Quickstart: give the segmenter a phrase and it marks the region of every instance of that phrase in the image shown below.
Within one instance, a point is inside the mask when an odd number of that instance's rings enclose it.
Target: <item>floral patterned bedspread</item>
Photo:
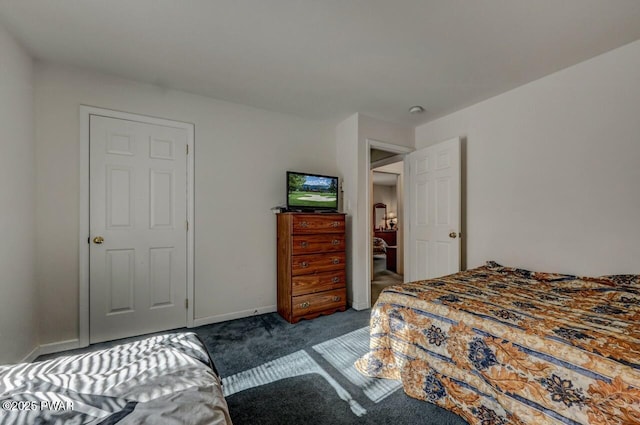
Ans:
[[[386,250],[387,244],[383,239],[377,237],[373,237],[373,254],[386,254]]]
[[[414,282],[385,288],[372,310],[370,326],[370,351],[356,362],[357,369],[367,376],[402,380],[404,390],[410,396],[436,404],[456,413],[472,424],[640,424],[640,275],[624,275],[593,278],[537,272],[505,267],[489,261],[486,266],[431,280]]]

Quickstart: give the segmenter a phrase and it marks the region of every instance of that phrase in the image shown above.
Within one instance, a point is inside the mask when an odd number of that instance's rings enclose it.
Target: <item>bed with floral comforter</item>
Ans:
[[[372,240],[373,244],[373,254],[375,255],[382,254],[386,254],[387,243],[381,238],[375,237],[374,236]]]
[[[355,363],[358,370],[367,376],[402,380],[404,390],[410,396],[436,404],[456,413],[472,424],[640,424],[640,275],[623,275],[592,278],[537,272],[505,267],[489,261],[486,266],[431,280],[414,282],[385,288],[372,310],[370,326],[370,351]]]

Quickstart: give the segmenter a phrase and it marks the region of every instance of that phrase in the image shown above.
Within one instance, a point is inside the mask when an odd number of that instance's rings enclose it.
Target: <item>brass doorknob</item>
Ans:
[[[457,233],[455,232],[451,232],[450,234],[449,232],[449,237],[453,239],[455,239],[457,237]]]
[[[104,242],[104,238],[100,236],[96,236],[95,238],[94,236],[93,242],[96,244],[102,244]]]

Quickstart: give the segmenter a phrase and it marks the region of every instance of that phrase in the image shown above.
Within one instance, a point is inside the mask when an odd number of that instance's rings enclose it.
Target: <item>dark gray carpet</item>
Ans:
[[[348,403],[340,399],[333,388],[326,381],[314,373],[281,380],[237,393],[226,398],[235,425],[278,424],[426,424],[450,425],[467,424],[461,418],[434,405],[408,397],[401,388],[377,403],[372,402],[362,393],[362,389],[354,385],[313,349],[315,345],[340,336],[368,325],[370,310],[356,311],[351,309],[344,312],[320,317],[310,321],[304,320],[292,326],[275,313],[268,314],[200,327],[196,330],[206,344],[222,376],[230,376],[284,356],[302,350],[311,357],[328,373],[367,411],[361,418],[352,413]]]
[[[294,325],[288,323],[275,313],[256,316],[189,329],[198,333],[208,348],[220,374],[227,381],[255,368],[260,372],[254,375],[260,378],[288,367],[295,370],[296,364],[290,358],[303,358],[307,365],[314,365],[321,373],[292,373],[291,377],[267,380],[269,382],[240,391],[226,397],[234,425],[309,424],[417,424],[460,425],[467,424],[461,418],[434,405],[408,397],[400,388],[376,403],[363,392],[363,385],[356,385],[331,363],[322,356],[318,345],[334,339],[367,326],[370,312],[350,310],[321,317],[310,321],[304,320]],[[95,345],[88,349],[99,349],[130,340]],[[82,349],[59,354],[73,354],[88,350]],[[343,390],[341,398],[336,390],[336,386]],[[347,357],[345,361],[351,365],[351,359]],[[364,345],[356,350],[367,350]],[[42,356],[39,360],[54,356]],[[226,390],[232,386],[225,384]]]

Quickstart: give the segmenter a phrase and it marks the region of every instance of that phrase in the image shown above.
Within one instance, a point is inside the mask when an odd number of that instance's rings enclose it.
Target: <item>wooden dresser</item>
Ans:
[[[304,318],[308,319],[346,309],[346,282],[345,265],[346,261],[345,246],[345,215],[337,213],[279,213],[277,218],[277,309],[279,314],[292,324]]]

